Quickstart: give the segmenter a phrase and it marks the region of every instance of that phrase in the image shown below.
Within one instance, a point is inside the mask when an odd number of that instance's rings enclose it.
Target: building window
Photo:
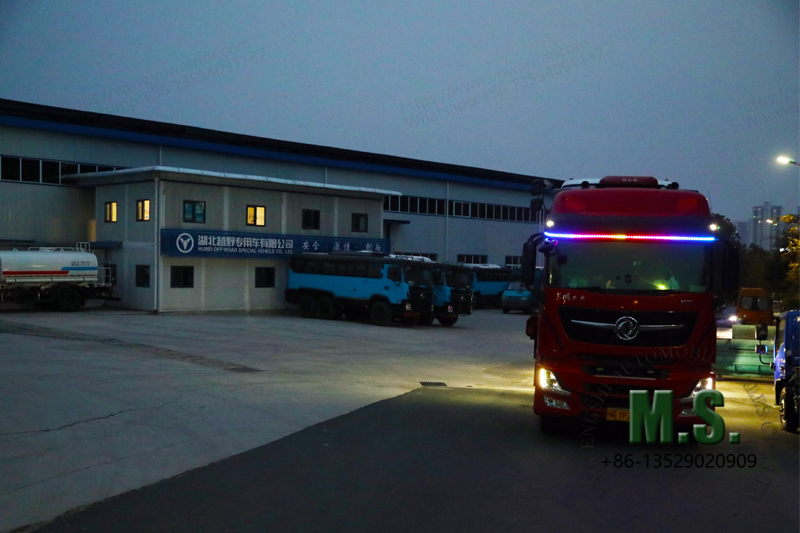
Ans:
[[[171,277],[170,288],[193,288],[194,270],[194,266],[171,266]]]
[[[255,267],[255,288],[275,288],[275,267]]]
[[[302,209],[302,229],[307,230],[320,230],[320,211],[316,210]]]
[[[60,163],[56,161],[42,161],[42,183],[59,184],[60,180]]]
[[[150,288],[150,265],[135,265],[135,286],[137,287]]]
[[[488,262],[488,255],[470,254],[457,254],[457,262],[462,263],[469,263],[484,264]]]
[[[354,232],[366,233],[368,230],[368,215],[366,214],[352,213],[351,218],[351,231]]]
[[[265,226],[265,206],[260,206],[248,205],[246,208],[247,217],[246,218],[246,224],[249,226]]]
[[[138,200],[136,204],[136,221],[150,221],[150,202],[149,198],[144,200]]]
[[[508,266],[521,266],[522,262],[522,256],[505,256],[505,265]]]
[[[21,181],[21,171],[20,158],[4,156],[0,160],[0,178],[6,180]]]
[[[117,223],[117,202],[105,202],[105,210],[104,221],[108,223]]]
[[[204,201],[184,201],[184,214],[183,218],[184,222],[199,223],[205,223],[206,219],[206,207]]]
[[[21,161],[21,177],[22,181],[40,183],[41,165],[41,161],[33,159],[23,159]]]

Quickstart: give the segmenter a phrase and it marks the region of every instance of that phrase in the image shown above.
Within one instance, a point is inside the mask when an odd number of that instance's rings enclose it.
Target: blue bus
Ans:
[[[442,326],[453,326],[457,321],[459,316],[471,315],[472,309],[472,275],[470,269],[461,265],[437,264],[433,267],[432,279],[435,304],[432,312],[423,313],[418,323],[429,326],[436,318]]]
[[[312,254],[297,254],[291,260],[285,297],[287,302],[298,305],[302,316],[308,318],[336,319],[345,314],[351,317],[366,315],[376,324],[386,326],[396,319],[404,325],[414,325],[423,312],[431,312],[433,308],[432,264],[393,258],[386,254],[354,252],[350,253]]]
[[[473,281],[472,288],[474,295],[475,307],[500,306],[502,294],[505,290],[511,278],[511,268],[493,264],[464,264],[464,266],[469,267],[473,274]]]

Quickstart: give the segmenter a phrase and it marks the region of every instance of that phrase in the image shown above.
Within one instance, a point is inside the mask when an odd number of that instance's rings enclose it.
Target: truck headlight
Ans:
[[[737,321],[737,317],[734,313],[734,315],[732,315],[728,318],[729,322],[734,323],[738,322]]]
[[[412,306],[410,302],[407,302],[405,305],[405,309],[406,311],[410,311],[412,310]]]
[[[552,371],[542,368],[540,368],[539,373],[539,386],[546,390],[550,391],[559,392],[568,392],[561,387]]]
[[[713,389],[713,378],[706,378],[699,381],[696,386],[692,393],[692,397],[702,390],[709,389]]]

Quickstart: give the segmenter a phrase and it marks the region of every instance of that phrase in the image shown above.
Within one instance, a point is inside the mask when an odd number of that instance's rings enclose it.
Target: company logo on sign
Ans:
[[[178,251],[185,254],[191,252],[194,247],[194,238],[187,233],[181,233],[177,238],[176,244]]]
[[[614,331],[619,338],[623,340],[633,340],[638,335],[639,329],[639,324],[633,317],[625,316],[617,320],[614,326]]]

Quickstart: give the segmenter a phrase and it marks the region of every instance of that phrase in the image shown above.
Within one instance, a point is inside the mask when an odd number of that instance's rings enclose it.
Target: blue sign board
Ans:
[[[264,234],[198,230],[161,229],[161,254],[172,256],[243,258],[283,258],[300,253],[324,253],[334,251],[373,251],[390,253],[390,240],[375,238],[322,237],[274,234]]]

